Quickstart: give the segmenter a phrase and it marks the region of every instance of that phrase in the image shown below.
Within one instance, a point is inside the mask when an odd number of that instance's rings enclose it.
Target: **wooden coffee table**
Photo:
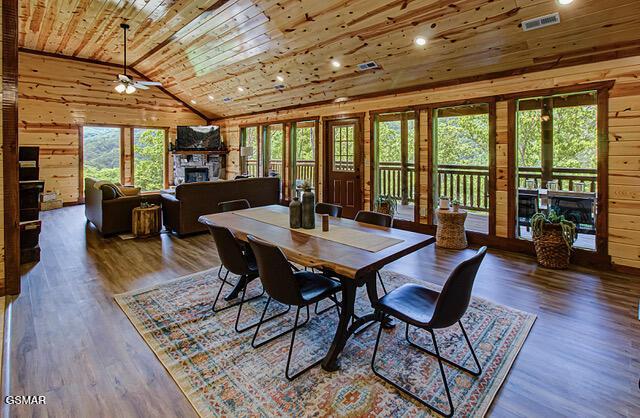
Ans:
[[[137,207],[132,210],[132,234],[137,238],[144,238],[159,234],[161,227],[161,207],[157,205],[146,207]]]

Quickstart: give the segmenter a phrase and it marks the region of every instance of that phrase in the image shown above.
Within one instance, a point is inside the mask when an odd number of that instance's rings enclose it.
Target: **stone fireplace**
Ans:
[[[222,156],[218,155],[203,153],[197,153],[189,154],[181,153],[173,155],[174,182],[177,186],[181,179],[186,183],[193,182],[214,181],[219,179],[221,171],[221,160]]]

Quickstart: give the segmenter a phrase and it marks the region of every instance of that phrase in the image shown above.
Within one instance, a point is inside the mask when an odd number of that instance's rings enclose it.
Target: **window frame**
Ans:
[[[134,133],[136,129],[141,130],[156,130],[164,132],[163,147],[163,179],[162,181],[164,190],[168,188],[168,173],[169,159],[168,144],[169,128],[161,127],[135,126],[131,126],[129,138],[130,146],[130,161],[131,169],[130,167],[131,184],[135,187],[135,163],[134,140]],[[163,189],[155,190],[142,191],[141,194],[155,193]],[[124,169],[122,169],[122,176],[124,176]]]
[[[107,128],[120,129],[120,142],[119,146],[120,156],[119,160],[120,170],[120,183],[124,185],[125,172],[125,152],[124,148],[125,142],[125,130],[126,126],[111,124],[99,124],[83,124],[78,126],[78,154],[79,158],[78,169],[78,203],[80,204],[85,203],[84,188],[84,128],[90,127]]]

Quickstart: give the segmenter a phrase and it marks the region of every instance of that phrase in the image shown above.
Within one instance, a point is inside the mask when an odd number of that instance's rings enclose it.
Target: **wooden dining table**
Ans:
[[[200,222],[206,225],[224,226],[230,229],[238,240],[247,241],[247,236],[251,235],[271,243],[279,247],[290,261],[301,265],[318,269],[325,274],[339,279],[342,285],[342,307],[339,320],[332,343],[322,363],[323,370],[332,371],[339,370],[339,356],[353,333],[369,322],[376,320],[372,310],[369,314],[358,317],[354,316],[354,308],[357,288],[365,285],[372,308],[378,300],[376,272],[388,264],[435,242],[433,236],[397,229],[377,226],[354,221],[349,219],[330,217],[330,229],[355,231],[352,235],[365,237],[370,233],[371,241],[387,239],[387,247],[375,250],[362,248],[359,244],[348,244],[336,241],[335,236],[325,235],[316,230],[312,233],[299,229],[291,229],[282,223],[260,220],[251,217],[258,207],[246,210],[204,215],[199,218]],[[288,214],[288,207],[272,205],[263,207],[260,215],[279,214]]]

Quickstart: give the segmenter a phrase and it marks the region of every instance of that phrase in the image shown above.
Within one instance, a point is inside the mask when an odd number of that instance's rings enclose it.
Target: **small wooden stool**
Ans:
[[[149,207],[137,207],[132,210],[132,234],[137,238],[144,238],[159,234],[161,227],[161,208],[157,204]]]
[[[461,210],[455,212],[452,210],[442,210],[438,209],[436,212],[438,221],[436,237],[436,246],[451,249],[465,249],[468,245],[464,226],[467,215],[467,211]]]

